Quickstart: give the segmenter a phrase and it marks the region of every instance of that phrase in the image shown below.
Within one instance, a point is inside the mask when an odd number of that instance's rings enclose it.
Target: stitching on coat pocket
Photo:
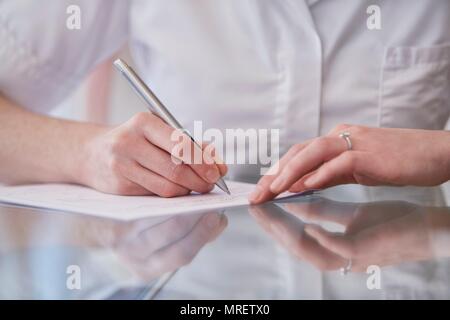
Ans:
[[[450,114],[450,44],[431,47],[388,47],[385,52],[381,83],[379,113],[379,125],[383,127],[402,127],[432,129],[443,129]]]

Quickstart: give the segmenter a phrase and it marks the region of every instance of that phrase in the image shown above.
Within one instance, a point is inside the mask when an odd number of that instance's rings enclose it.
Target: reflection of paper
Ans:
[[[208,194],[192,194],[187,196],[172,198],[162,198],[154,196],[121,196],[106,194],[82,186],[59,184],[49,184],[18,186],[0,186],[0,202],[71,212],[86,214],[123,220],[127,220],[155,216],[174,214],[244,205],[248,204],[247,197],[255,186],[251,184],[226,181],[232,195],[226,194],[217,188]]]

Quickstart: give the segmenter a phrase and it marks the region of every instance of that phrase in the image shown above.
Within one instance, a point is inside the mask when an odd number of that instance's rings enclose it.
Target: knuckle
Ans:
[[[110,149],[111,153],[116,154],[120,154],[124,152],[128,146],[129,136],[128,132],[124,131],[121,132],[116,134],[113,138],[110,144]]]
[[[110,171],[114,174],[117,174],[121,172],[122,166],[121,162],[118,158],[113,156],[110,160],[109,163],[109,167]]]
[[[353,169],[356,167],[357,163],[357,158],[353,152],[344,152],[342,156],[343,158],[343,160],[348,168]]]
[[[177,163],[179,164],[172,164],[169,166],[168,173],[168,178],[172,181],[176,182],[181,181],[186,174],[186,165],[182,163]]]
[[[148,112],[140,112],[136,114],[131,118],[131,124],[134,126],[140,127],[146,124],[150,121],[151,121],[152,114]]]
[[[330,139],[327,137],[318,137],[320,138],[316,138],[314,142],[315,146],[320,150],[325,150],[329,148],[330,144]]]
[[[338,125],[331,131],[336,132],[346,130],[347,130],[353,126],[349,124],[340,124]]]
[[[294,152],[298,152],[303,146],[303,144],[299,143],[298,143],[294,145],[289,149],[292,150]]]
[[[332,133],[337,134],[335,133],[340,133],[344,131],[349,131],[352,133],[360,133],[366,131],[368,128],[364,126],[358,125],[342,124],[340,124],[334,128],[331,132]]]
[[[283,171],[292,173],[296,172],[297,168],[296,164],[291,162],[290,161],[287,165],[286,163],[285,169],[284,167]]]
[[[170,128],[170,137],[169,135],[170,140],[173,144],[173,147],[177,147],[181,150],[191,150],[191,147],[187,140],[187,139],[182,130]]]
[[[334,175],[333,169],[331,168],[329,163],[326,163],[320,167],[317,172],[319,173],[317,173],[322,179],[324,178],[328,179]]]
[[[353,133],[357,133],[358,134],[366,131],[367,128],[363,126],[357,125],[354,126],[353,125],[351,130]]]

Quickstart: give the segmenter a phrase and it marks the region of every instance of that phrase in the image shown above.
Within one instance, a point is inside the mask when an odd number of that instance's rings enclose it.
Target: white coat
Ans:
[[[393,1],[371,0],[282,0],[173,1],[153,0],[115,1],[59,0],[33,1],[29,0],[0,1],[0,92],[23,106],[39,112],[47,112],[71,91],[95,64],[110,55],[128,40],[136,63],[147,82],[184,125],[189,128],[195,120],[203,120],[205,128],[280,128],[280,148],[283,153],[293,144],[324,134],[341,122],[371,126],[443,129],[448,119],[450,110],[450,0],[397,0]],[[81,7],[82,23],[80,31],[66,29],[66,7],[77,3]],[[442,201],[441,193],[434,188],[425,189],[419,188],[407,194],[435,203]],[[258,170],[241,165],[230,172],[232,178],[256,180]],[[380,29],[371,30],[367,24],[372,15],[368,9],[373,4],[380,9]],[[366,198],[387,189],[353,188],[353,192],[363,194]],[[397,198],[402,191],[384,193]]]
[[[281,151],[286,151],[291,145],[326,133],[337,124],[348,123],[371,126],[443,129],[450,115],[450,0],[235,0],[220,1],[202,0],[134,0],[2,0],[0,4],[0,92],[24,107],[46,114],[74,89],[96,64],[112,54],[128,40],[136,63],[147,82],[181,122],[189,128],[195,120],[203,120],[206,128],[280,128]],[[202,274],[187,269],[172,281],[168,287],[193,291],[198,296],[247,298],[251,297],[274,298],[326,297],[330,298],[375,297],[364,286],[352,287],[336,274],[323,274],[300,262],[274,252],[268,243],[256,257],[239,251],[235,260],[226,259],[217,269],[205,262]],[[349,187],[336,190],[336,198],[348,200],[351,193],[355,199],[373,200],[383,198],[403,199],[428,204],[442,204],[443,198],[439,188],[377,188]],[[395,288],[383,292],[402,297],[418,296],[414,289],[428,285],[421,280],[431,278],[427,274],[437,269],[431,265],[420,265],[416,268],[396,268],[383,279],[386,288],[400,280],[409,285],[401,292]],[[249,272],[248,285],[228,283],[229,291],[210,283],[205,289],[200,286],[207,273],[233,274],[236,267]],[[235,232],[242,233],[255,243],[263,243],[238,219],[223,241],[225,254]],[[74,4],[81,7],[81,30],[69,30],[66,26],[66,7]],[[255,180],[259,170],[240,165],[229,173],[232,178]],[[381,29],[369,30],[367,23],[370,16],[366,11],[373,4],[381,9]],[[257,259],[270,259],[270,266],[263,263],[252,266]],[[352,284],[365,283],[364,275],[350,275],[361,280]],[[344,198],[340,198],[338,192],[348,191]]]

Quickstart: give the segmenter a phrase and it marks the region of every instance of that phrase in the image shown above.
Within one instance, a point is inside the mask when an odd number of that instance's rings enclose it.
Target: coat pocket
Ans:
[[[436,129],[443,129],[448,119],[450,111],[450,44],[431,47],[388,47],[385,52],[381,81],[379,110],[379,126],[385,127]]]

